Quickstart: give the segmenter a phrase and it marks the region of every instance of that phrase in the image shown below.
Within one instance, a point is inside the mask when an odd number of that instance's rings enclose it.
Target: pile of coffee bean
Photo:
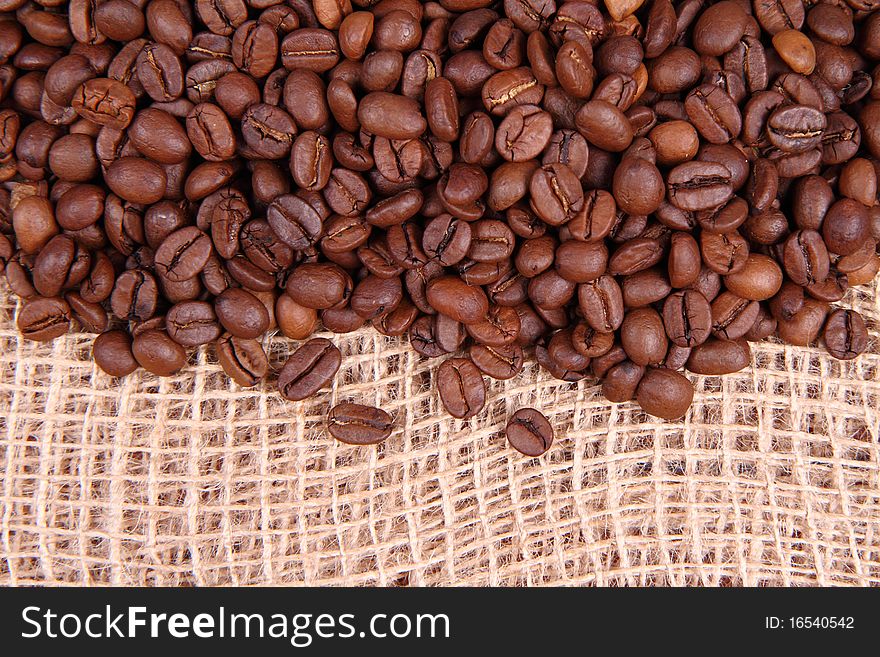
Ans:
[[[486,405],[485,376],[510,380],[530,357],[559,380],[598,379],[611,402],[635,400],[649,414],[670,419],[685,415],[695,391],[681,370],[713,376],[735,372],[750,364],[750,343],[775,335],[794,346],[821,343],[836,358],[851,359],[866,349],[869,334],[859,313],[835,306],[850,286],[870,283],[878,272],[880,144],[880,3],[876,0],[453,0],[0,0],[0,265],[12,290],[23,299],[16,323],[25,339],[52,340],[74,327],[96,333],[93,354],[98,367],[116,377],[140,368],[164,377],[186,366],[189,349],[212,343],[221,367],[242,387],[275,378],[282,397],[302,401],[333,381],[343,356],[331,340],[310,337],[320,327],[341,334],[368,324],[387,336],[408,336],[413,349],[427,358],[446,357],[435,372],[440,399],[455,418],[472,418]],[[378,443],[391,433],[391,417],[379,409],[343,403],[330,411],[328,429],[338,440],[358,444]],[[520,409],[505,431],[511,444],[527,455],[543,454],[552,442],[553,430],[539,410]],[[275,330],[303,343],[275,373],[260,339]]]

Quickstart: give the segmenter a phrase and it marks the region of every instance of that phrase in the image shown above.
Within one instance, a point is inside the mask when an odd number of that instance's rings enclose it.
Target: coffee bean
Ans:
[[[267,374],[269,368],[267,356],[259,342],[255,340],[237,337],[226,333],[216,343],[215,349],[218,360],[225,373],[239,385],[245,387],[251,387],[261,382]]]
[[[173,305],[166,314],[166,329],[170,337],[179,344],[186,347],[190,347],[213,342],[220,336],[221,332],[213,307],[210,303],[202,301],[187,301]]]
[[[269,325],[269,315],[266,308],[259,299],[249,292],[240,288],[230,288],[217,296],[214,305],[214,311],[218,320],[226,331],[237,337],[251,339],[261,336],[267,329]]]
[[[172,376],[183,368],[186,362],[186,353],[183,347],[169,337],[165,330],[151,329],[137,334],[132,341],[131,350],[134,357],[139,365],[149,372],[157,376],[164,377]]]
[[[628,312],[625,316],[620,329],[621,343],[629,358],[638,365],[659,364],[665,357],[668,343],[663,321],[657,311],[651,308],[637,308]]]
[[[695,290],[682,290],[674,293],[667,298],[663,307],[663,321],[667,335],[677,345],[683,347],[694,347],[703,343],[707,340],[713,327],[712,320],[712,310],[709,303],[701,293]]]
[[[97,366],[106,373],[115,377],[123,377],[134,372],[139,366],[132,352],[132,338],[127,332],[120,330],[113,330],[102,333],[95,338],[92,349],[92,354]]]
[[[524,455],[535,457],[544,453],[551,447],[554,435],[552,427],[546,417],[534,408],[524,408],[516,411],[506,425],[505,434],[511,446]]]
[[[855,358],[866,350],[868,342],[868,335],[865,323],[862,317],[857,311],[838,309],[830,314],[825,324],[823,338],[827,351],[837,359],[848,360]]]
[[[478,321],[484,317],[488,311],[488,301],[484,292],[480,287],[466,284],[461,278],[454,276],[440,276],[427,284],[427,298],[429,303],[439,311],[458,321],[466,324]]]
[[[388,414],[381,409],[353,403],[342,403],[333,407],[328,415],[327,422],[328,431],[333,437],[342,442],[353,445],[372,445],[380,443],[389,437],[392,431],[393,422]]]
[[[279,391],[284,398],[293,401],[299,401],[311,396],[330,383],[338,370],[341,363],[341,354],[338,348],[328,340],[321,338],[315,338],[308,341],[291,355],[279,373],[278,384]]]
[[[829,272],[830,264],[826,246],[821,237],[816,231],[807,229],[793,232],[785,242],[783,252],[783,263],[786,273],[793,282],[799,285],[806,285],[825,280]]]
[[[484,407],[486,394],[484,381],[478,368],[469,360],[461,358],[451,358],[441,364],[436,373],[438,390],[444,407],[452,416],[461,419],[469,419],[478,413]]]
[[[636,393],[636,399],[643,410],[648,413],[669,420],[674,420],[684,416],[693,399],[694,390],[693,386],[688,379],[678,372],[664,368],[648,368],[638,385]]]
[[[154,315],[158,306],[159,292],[155,277],[148,271],[141,269],[131,269],[121,274],[116,280],[110,299],[110,305],[113,312],[118,318],[134,321],[146,321]]]
[[[752,326],[758,314],[759,306],[757,302],[741,298],[731,292],[724,292],[712,301],[712,332],[717,337],[728,340],[733,340],[745,335]]]
[[[712,338],[694,348],[687,360],[686,366],[688,370],[697,374],[708,375],[719,375],[728,374],[740,371],[748,366],[751,361],[751,350],[749,344],[744,339],[730,340],[721,340]]]
[[[34,297],[26,302],[20,309],[17,319],[17,328],[25,339],[36,341],[49,341],[67,333],[70,327],[71,309],[63,299],[56,297]]]

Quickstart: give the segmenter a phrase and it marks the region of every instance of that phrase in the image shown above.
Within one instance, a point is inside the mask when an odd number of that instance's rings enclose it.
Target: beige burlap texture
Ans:
[[[753,348],[753,369],[729,377],[694,377],[698,393],[684,422],[661,422],[644,414],[633,404],[613,405],[603,400],[593,379],[574,385],[557,382],[531,364],[514,381],[491,383],[486,410],[470,422],[453,421],[444,413],[431,381],[435,364],[421,360],[404,341],[385,338],[370,330],[333,338],[346,357],[333,387],[304,404],[284,401],[269,384],[254,390],[239,389],[219,369],[210,350],[198,351],[182,374],[165,380],[142,374],[115,381],[90,363],[91,335],[72,334],[47,345],[20,340],[14,326],[15,303],[3,285],[0,302],[0,585],[103,585],[880,585],[880,323],[876,290],[851,291],[847,301],[865,315],[873,335],[868,353],[851,362],[837,362],[822,351],[764,343]],[[396,419],[394,435],[379,448],[349,447],[329,439],[322,422],[329,407],[344,400],[382,406]],[[502,432],[509,414],[522,405],[540,408],[556,428],[556,442],[545,456],[531,460],[508,449]],[[265,342],[276,366],[296,345],[280,336]]]

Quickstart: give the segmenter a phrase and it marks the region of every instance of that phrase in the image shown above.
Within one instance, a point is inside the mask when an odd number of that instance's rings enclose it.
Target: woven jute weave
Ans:
[[[72,334],[47,345],[19,340],[14,325],[16,305],[3,285],[0,294],[0,580],[2,585],[774,585],[880,585],[880,308],[875,289],[849,293],[848,302],[865,315],[873,335],[868,353],[853,362],[836,362],[822,351],[765,343],[753,347],[753,368],[731,377],[694,377],[698,395],[684,422],[667,423],[645,416],[634,404],[612,405],[603,400],[593,380],[574,385],[557,382],[531,365],[513,382],[492,382],[486,410],[470,422],[453,421],[443,412],[432,384],[433,363],[425,363],[403,342],[367,330],[333,338],[346,356],[333,388],[302,404],[284,401],[268,386],[253,390],[238,389],[219,369],[210,350],[198,351],[181,375],[163,380],[140,374],[117,381],[99,372],[90,361],[91,335]],[[336,444],[325,432],[322,420],[330,404],[357,401],[386,408],[397,421],[394,435],[377,449]],[[556,443],[544,457],[529,460],[507,448],[502,432],[508,415],[521,405],[541,408],[556,428]],[[266,339],[273,363],[279,364],[296,345],[282,337]]]

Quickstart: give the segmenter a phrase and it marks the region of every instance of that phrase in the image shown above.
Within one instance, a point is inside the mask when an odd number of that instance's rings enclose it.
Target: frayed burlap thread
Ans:
[[[837,362],[818,348],[795,348],[769,342],[754,346],[752,369],[727,377],[693,377],[698,392],[684,422],[659,422],[633,405],[607,403],[592,380],[573,385],[554,381],[532,364],[511,382],[491,382],[486,410],[469,423],[449,419],[432,386],[433,363],[423,361],[405,343],[367,330],[333,338],[346,356],[333,388],[304,403],[285,402],[268,384],[252,391],[239,388],[222,373],[209,349],[196,352],[185,372],[164,380],[140,373],[119,381],[100,373],[90,361],[91,335],[71,334],[48,345],[22,341],[14,328],[16,305],[5,286],[0,291],[0,585],[708,585],[879,585],[880,581],[880,312],[875,289],[849,293],[848,301],[865,315],[872,333],[869,352],[852,362]],[[322,426],[327,408],[343,400],[381,406],[395,418],[394,435],[378,448],[350,447],[330,439]],[[508,416],[522,405],[542,409],[556,428],[556,442],[545,456],[531,460],[508,449],[502,433]],[[275,335],[265,342],[276,367],[297,344]]]

